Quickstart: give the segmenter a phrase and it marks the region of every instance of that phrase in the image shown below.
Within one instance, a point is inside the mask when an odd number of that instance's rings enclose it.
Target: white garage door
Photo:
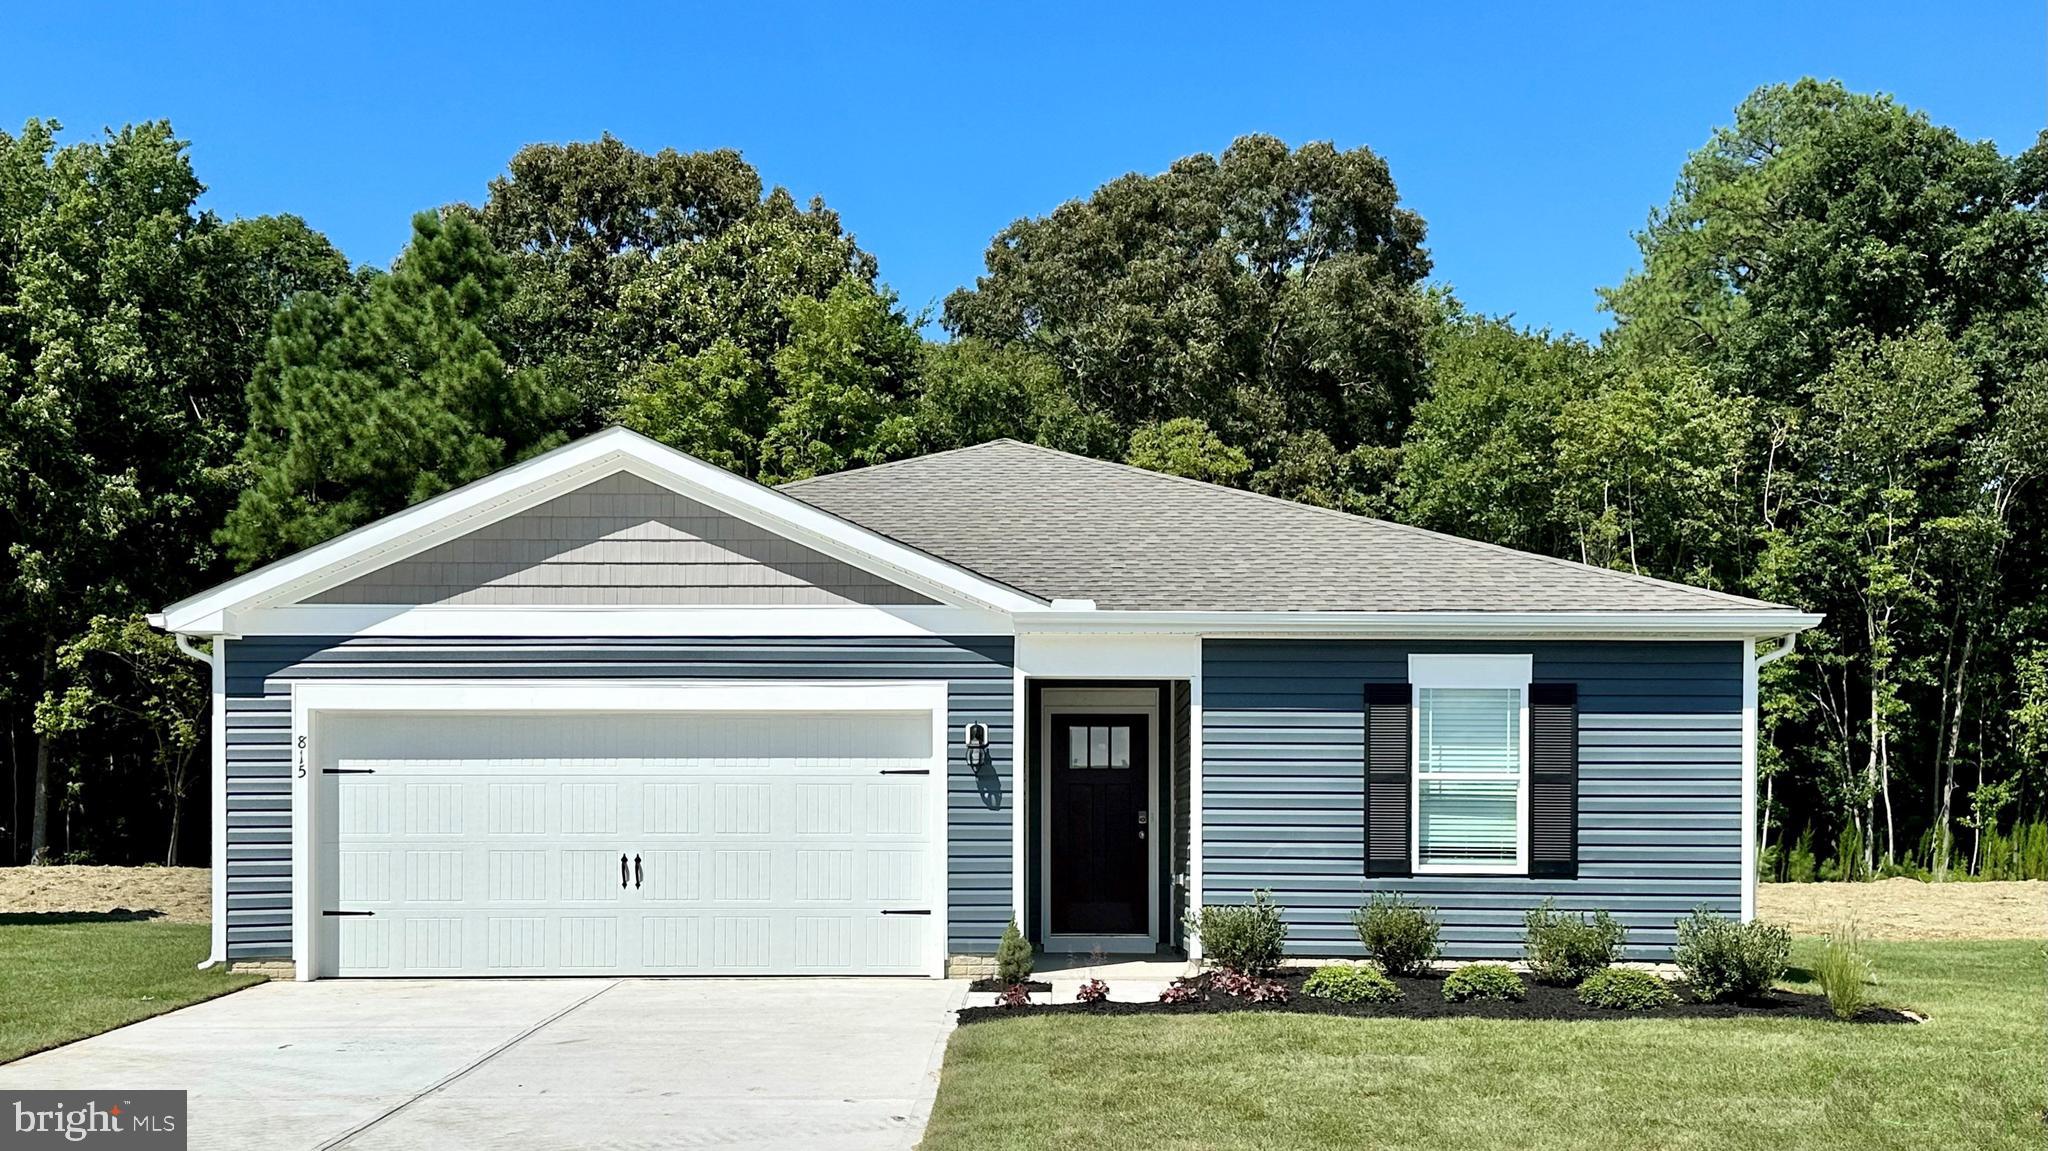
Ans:
[[[326,852],[316,880],[320,901],[318,973],[359,976],[590,974],[931,974],[937,962],[935,899],[943,897],[930,713],[579,713],[558,714],[348,714],[320,716],[314,742]]]

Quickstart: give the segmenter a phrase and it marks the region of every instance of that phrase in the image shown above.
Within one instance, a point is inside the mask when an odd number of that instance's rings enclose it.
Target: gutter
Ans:
[[[1749,639],[1783,635],[1788,646],[1791,635],[1820,624],[1823,616],[1793,611],[1572,611],[1568,612],[1396,611],[1276,611],[1254,612],[1197,611],[1065,610],[1063,601],[1049,611],[1015,612],[1012,617],[1018,634],[1182,634],[1212,636],[1337,636],[1371,638],[1644,638]]]
[[[212,809],[212,856],[211,860],[213,895],[210,953],[195,966],[200,971],[225,963],[225,909],[224,890],[226,801],[225,779],[215,777],[213,768],[222,761],[217,757],[224,744],[225,720],[220,713],[224,703],[225,665],[217,653],[220,640],[215,641],[216,653],[196,648],[185,633],[172,633],[178,652],[209,667],[212,708],[209,765],[210,800]],[[162,616],[158,614],[150,617],[152,625],[162,626]]]

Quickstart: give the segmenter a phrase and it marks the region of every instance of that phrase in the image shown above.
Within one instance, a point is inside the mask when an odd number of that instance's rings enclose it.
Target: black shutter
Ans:
[[[1530,781],[1529,858],[1530,875],[1537,877],[1577,877],[1577,800],[1578,746],[1576,684],[1537,683],[1530,686]]]
[[[1365,875],[1370,876],[1406,876],[1410,874],[1411,764],[1411,689],[1407,683],[1369,683],[1364,686],[1366,729],[1365,796]]]

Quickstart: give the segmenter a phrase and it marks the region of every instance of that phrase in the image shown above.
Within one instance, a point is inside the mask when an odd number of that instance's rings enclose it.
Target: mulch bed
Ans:
[[[1009,985],[994,977],[985,977],[973,980],[970,984],[970,990],[974,992],[1001,992]],[[1034,992],[1051,992],[1051,983],[1040,981],[1027,981],[1024,985],[1027,990]]]
[[[1248,1012],[1396,1018],[1479,1018],[1545,1020],[1588,1020],[1752,1017],[1836,1021],[1824,997],[1775,990],[1760,998],[1730,1003],[1697,1003],[1682,983],[1671,983],[1679,1001],[1665,1007],[1631,1011],[1592,1008],[1579,1002],[1576,989],[1528,982],[1524,1001],[1474,1000],[1456,1003],[1443,999],[1441,976],[1393,977],[1404,996],[1394,1002],[1350,1004],[1306,996],[1301,989],[1309,969],[1281,969],[1273,977],[1288,987],[1289,999],[1285,1004],[1259,1003],[1211,989],[1207,974],[1199,977],[1200,1001],[1186,1004],[1113,1002],[1036,1004],[1018,1007],[976,1006],[957,1012],[961,1024],[1005,1018],[1069,1014],[1106,1015],[1180,1015]],[[1870,1007],[1849,1022],[1881,1024],[1918,1022],[1913,1016],[1890,1008]],[[1003,989],[997,980],[977,981],[976,990],[995,991]]]

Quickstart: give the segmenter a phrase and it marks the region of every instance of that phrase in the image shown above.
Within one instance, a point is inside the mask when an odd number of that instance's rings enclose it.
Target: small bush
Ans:
[[[1473,964],[1454,970],[1443,982],[1442,992],[1444,999],[1450,1002],[1463,1002],[1476,999],[1490,999],[1520,1001],[1525,998],[1526,988],[1521,978],[1507,966],[1500,964]]]
[[[1672,955],[1696,997],[1707,1002],[1756,996],[1768,990],[1783,975],[1789,962],[1791,939],[1785,928],[1755,920],[1742,925],[1702,908],[1677,924],[1678,944]]]
[[[1007,984],[1021,983],[1028,980],[1033,971],[1034,959],[1032,947],[1024,938],[1013,917],[1009,922],[999,944],[996,955],[997,969],[997,978]]]
[[[1626,940],[1626,928],[1603,909],[1590,916],[1557,911],[1554,900],[1548,899],[1525,915],[1525,955],[1532,977],[1540,982],[1563,986],[1577,984],[1593,973],[1610,966],[1617,958]]]
[[[1366,906],[1357,910],[1353,916],[1354,927],[1365,951],[1387,973],[1395,975],[1414,975],[1422,971],[1439,953],[1441,923],[1428,908],[1407,901],[1399,895],[1375,895]]]
[[[1845,924],[1829,935],[1813,972],[1836,1017],[1843,1020],[1852,1019],[1870,1004],[1869,984],[1871,976],[1871,964],[1861,945],[1859,935],[1853,924]]]
[[[1076,997],[1078,1002],[1089,1003],[1103,1002],[1107,999],[1109,991],[1108,985],[1098,978],[1092,978],[1078,988]]]
[[[1283,909],[1273,901],[1270,891],[1258,890],[1250,904],[1208,905],[1189,917],[1188,928],[1199,938],[1204,958],[1213,964],[1250,975],[1263,975],[1277,965],[1284,951],[1286,931]]]
[[[1360,966],[1330,965],[1319,968],[1308,977],[1303,986],[1304,993],[1312,997],[1347,1003],[1386,1002],[1403,997],[1400,988],[1385,974],[1373,968]]]
[[[1594,972],[1579,986],[1578,997],[1583,1004],[1598,1008],[1620,1010],[1646,1010],[1668,1005],[1677,998],[1663,980],[1646,971],[1608,967]]]
[[[1030,991],[1024,983],[1013,983],[997,994],[996,1005],[1003,1008],[1014,1008],[1030,1005]]]
[[[1158,1001],[1163,1004],[1182,1005],[1200,1002],[1202,997],[1199,989],[1189,980],[1175,979],[1160,993]]]
[[[1286,985],[1278,980],[1268,979],[1256,982],[1246,996],[1251,1002],[1258,1003],[1285,1004],[1291,996]]]

